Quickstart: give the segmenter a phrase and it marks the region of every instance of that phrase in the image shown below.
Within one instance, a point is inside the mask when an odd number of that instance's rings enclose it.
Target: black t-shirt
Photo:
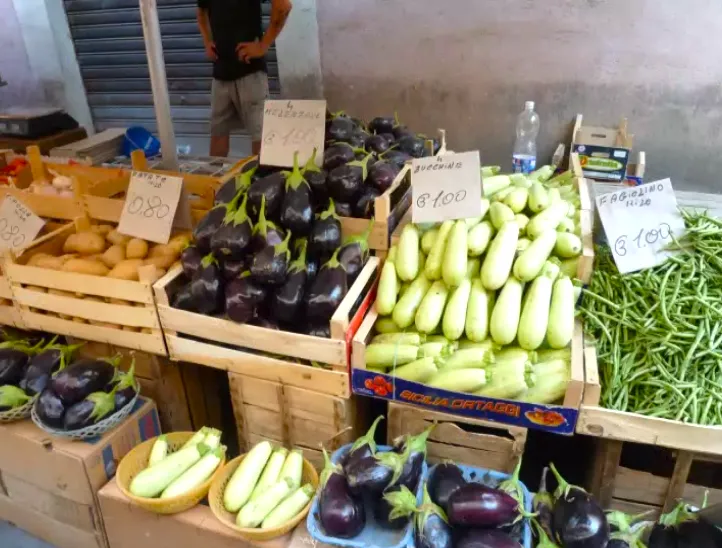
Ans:
[[[241,61],[236,52],[236,46],[243,42],[252,42],[257,39],[261,40],[263,34],[261,16],[261,0],[197,0],[198,7],[208,11],[213,41],[215,42],[218,59],[214,62],[213,75],[215,79],[227,81],[235,80],[252,73],[266,70],[265,60],[261,58],[253,59],[248,63]]]

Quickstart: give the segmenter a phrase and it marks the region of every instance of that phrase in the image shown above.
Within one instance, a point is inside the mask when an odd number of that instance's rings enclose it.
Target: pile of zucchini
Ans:
[[[547,165],[528,175],[485,173],[481,217],[428,225],[405,225],[397,246],[392,247],[381,273],[376,305],[379,318],[374,327],[378,334],[366,349],[366,367],[434,387],[491,397],[511,398],[538,403],[551,403],[564,396],[570,376],[570,345],[574,327],[574,308],[579,287],[573,282],[582,248],[578,192],[568,171],[550,180],[553,168]]]

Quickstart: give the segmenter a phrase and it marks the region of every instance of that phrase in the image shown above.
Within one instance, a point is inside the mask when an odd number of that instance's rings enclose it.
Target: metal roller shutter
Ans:
[[[139,9],[139,0],[64,0],[70,29],[96,130],[141,125],[156,133],[156,122]],[[208,145],[210,108],[211,65],[206,58],[196,19],[196,2],[192,0],[157,0],[173,121],[178,145],[191,144],[193,154],[206,154]],[[267,55],[270,91],[274,95],[280,92],[275,46]],[[265,31],[270,19],[270,0],[263,0],[263,25]],[[237,152],[241,139],[234,137],[231,149]]]

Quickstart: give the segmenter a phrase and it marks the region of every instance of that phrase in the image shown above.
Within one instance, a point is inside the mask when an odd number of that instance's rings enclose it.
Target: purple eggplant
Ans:
[[[304,236],[310,232],[313,221],[313,201],[311,188],[300,169],[298,163],[298,152],[294,153],[293,169],[287,177],[285,185],[285,193],[281,208],[280,222],[284,228],[298,236]]]
[[[79,348],[83,344],[71,345],[60,345],[54,344],[55,338],[50,344],[43,349],[40,353],[33,356],[29,361],[27,370],[20,386],[29,396],[33,396],[42,392],[48,384],[52,375],[65,367],[70,362],[73,352]]]
[[[198,312],[205,315],[212,315],[221,311],[223,303],[223,280],[218,262],[212,254],[208,254],[202,260],[201,267],[191,281],[190,288],[193,301],[194,309]]]
[[[172,298],[171,305],[174,308],[187,311],[196,311],[193,296],[191,290],[190,282],[183,286],[176,292]]]
[[[425,486],[421,505],[417,510],[415,518],[414,537],[415,548],[452,548],[453,544],[452,535],[452,530],[448,523],[448,519],[443,509],[433,503],[429,495],[428,491]]]
[[[265,214],[268,219],[278,219],[285,192],[286,177],[282,172],[278,171],[264,177],[253,182],[247,191],[248,199],[248,211],[258,219],[265,197]]]
[[[420,158],[424,155],[425,145],[424,139],[414,135],[406,135],[397,139],[396,143],[398,151],[405,153],[414,158]]]
[[[635,532],[623,532],[619,531],[611,534],[608,542],[605,548],[645,548],[645,545],[641,543],[641,537],[645,532],[645,527],[641,527]],[[690,544],[689,547],[702,548],[716,548],[721,545],[701,543]]]
[[[90,426],[98,422],[112,413],[115,408],[115,401],[117,388],[109,393],[101,392],[95,392],[90,394],[83,400],[71,406],[66,410],[63,421],[63,429],[69,431],[76,430]]]
[[[193,231],[193,240],[200,253],[203,254],[210,252],[210,245],[212,236],[221,226],[227,214],[230,204],[220,204],[213,207],[198,223]]]
[[[333,200],[329,200],[329,205],[327,209],[316,216],[309,238],[309,253],[315,256],[322,256],[329,255],[341,245],[342,231],[341,223],[338,216],[335,212],[335,205]]]
[[[26,392],[17,386],[9,385],[0,386],[0,412],[8,411],[26,404],[32,399],[30,395],[26,394]]]
[[[299,255],[289,266],[286,280],[284,284],[278,288],[271,298],[271,314],[274,319],[280,322],[291,323],[298,320],[303,306],[303,298],[307,282],[306,259],[306,240],[301,240],[300,251]]]
[[[307,264],[306,266],[308,278],[308,283],[312,282],[315,278],[320,268],[320,259],[317,257],[311,257],[307,255]]]
[[[410,130],[407,126],[399,123],[396,123],[392,129],[392,133],[396,141],[397,141],[407,136],[415,136],[414,132]]]
[[[248,261],[250,258],[248,256],[238,260],[230,259],[223,259],[221,262],[221,268],[223,279],[226,281],[230,281],[238,277],[243,272],[248,269]]]
[[[330,338],[330,327],[328,324],[324,325],[308,324],[304,332],[308,335],[316,337],[325,338]]]
[[[349,489],[348,483],[340,465],[334,465],[330,460],[324,448],[325,467],[320,478],[319,507],[319,514],[318,518],[322,528],[327,535],[342,538],[352,538],[358,535],[365,525],[365,514],[363,501],[354,497]]]
[[[479,483],[468,483],[458,488],[448,499],[448,512],[449,522],[455,526],[477,527],[481,528],[488,527],[498,527],[514,523],[519,517],[519,504],[515,499],[505,492]]]
[[[609,540],[610,532],[606,517],[601,507],[594,498],[582,488],[568,484],[560,475],[553,464],[549,465],[558,482],[558,486],[555,492],[555,502],[552,519],[552,528],[555,535],[555,540],[566,548],[604,548]]]
[[[94,359],[84,358],[76,361],[58,373],[51,379],[50,387],[66,407],[70,406],[82,400],[92,393],[103,390],[115,377],[120,357],[110,359]]]
[[[374,133],[380,134],[385,133],[391,133],[396,125],[398,125],[398,119],[395,117],[376,117],[370,121],[368,125],[370,131]]]
[[[356,128],[347,138],[343,140],[356,148],[364,148],[368,139],[370,136],[370,134],[361,128]]]
[[[223,223],[211,238],[211,250],[217,258],[238,260],[242,258],[249,246],[252,234],[253,228],[250,218],[247,213],[247,203],[248,197],[244,194],[241,204],[235,209],[229,209],[226,217]]]
[[[335,115],[326,125],[326,138],[334,141],[346,141],[357,128],[356,124],[348,117],[342,114],[343,115]]]
[[[540,526],[549,537],[553,537],[552,524],[552,520],[554,501],[551,495],[547,490],[546,483],[549,468],[544,466],[538,489],[533,498],[533,512],[537,514],[537,520]]]
[[[391,148],[380,156],[380,159],[390,163],[397,166],[399,169],[403,168],[406,163],[407,162],[413,159],[413,157],[406,153],[398,150],[394,148]]]
[[[677,527],[678,543],[679,548],[718,548],[722,547],[722,530],[704,521],[695,519],[690,519],[681,522]]]
[[[363,147],[368,151],[380,154],[387,151],[391,145],[390,141],[389,141],[385,135],[381,134],[368,135]]]
[[[245,271],[235,279],[226,284],[225,293],[225,306],[228,317],[233,321],[240,323],[247,323],[256,318],[258,312],[258,308],[266,298],[267,290],[252,279],[250,271]]]
[[[185,248],[181,253],[180,260],[183,271],[186,277],[189,279],[193,277],[200,267],[203,256],[200,251],[196,246],[191,245]]]
[[[280,330],[281,328],[278,323],[271,319],[266,318],[262,317],[258,317],[250,323],[252,325],[266,329],[275,330]]]
[[[49,386],[40,395],[34,406],[36,412],[42,423],[53,428],[63,428],[63,421],[66,410],[62,400],[58,396]]]
[[[15,341],[9,341],[0,344],[0,385],[18,385],[22,380],[26,373],[31,352],[31,349],[24,345],[23,342]]]
[[[471,529],[464,533],[459,540],[454,544],[455,548],[521,548],[520,544],[506,533],[500,530],[486,529]]]
[[[123,408],[135,398],[139,391],[139,386],[135,376],[135,361],[134,358],[128,371],[124,373],[120,373],[114,388],[115,393],[114,400],[114,410],[118,411]]]
[[[368,162],[373,154],[367,154],[363,160],[354,160],[340,166],[336,167],[329,172],[327,178],[327,185],[330,196],[336,200],[343,202],[351,202],[361,189],[367,177],[368,171]]]
[[[328,172],[355,159],[356,149],[347,143],[343,142],[339,142],[327,147],[324,152],[323,163],[323,169]]]
[[[364,494],[374,496],[378,496],[388,487],[395,484],[401,475],[404,466],[411,452],[410,447],[407,447],[403,454],[396,453],[392,451],[386,452],[378,452],[373,455],[358,460],[351,465],[347,465],[345,470],[350,490],[356,495]]]
[[[269,285],[276,286],[284,283],[286,279],[290,259],[289,242],[292,234],[289,230],[283,242],[272,246],[268,246],[254,255],[250,268],[251,273],[254,281],[263,285]]]
[[[412,492],[404,485],[397,484],[388,488],[382,493],[380,497],[373,499],[373,511],[377,524],[389,529],[401,529],[407,525],[411,516],[416,512],[416,498]]]
[[[311,156],[306,163],[304,167],[303,174],[312,191],[313,202],[317,207],[325,202],[328,197],[328,191],[326,185],[326,171],[318,167],[315,160],[318,149],[314,148]]]
[[[251,251],[257,252],[269,246],[273,246],[282,242],[285,238],[285,234],[283,230],[271,221],[266,219],[265,197],[262,197],[259,218],[253,229],[251,243]]]
[[[450,497],[454,492],[467,483],[460,468],[451,462],[447,462],[436,465],[432,474],[428,481],[428,488],[432,501],[446,511],[448,507],[448,502]]]
[[[334,206],[335,213],[340,217],[353,217],[353,209],[350,203],[335,201]]]
[[[348,469],[353,466],[359,461],[364,458],[372,456],[376,453],[377,447],[375,440],[375,434],[378,424],[385,418],[380,414],[374,421],[365,434],[357,439],[353,444],[347,454],[345,454],[342,460],[342,465],[346,473],[348,473]]]
[[[423,464],[426,458],[427,442],[429,435],[436,425],[433,424],[419,434],[414,436],[404,436],[396,440],[394,444],[394,450],[399,453],[403,453],[409,447],[409,456],[404,464],[401,474],[396,483],[400,485],[404,485],[412,491],[416,490],[423,468]]]
[[[401,169],[396,165],[390,162],[382,160],[382,161],[377,162],[369,169],[368,174],[367,183],[381,193],[385,192],[390,188]]]
[[[689,511],[687,505],[684,501],[680,501],[671,511],[661,515],[658,520],[651,529],[647,545],[650,548],[682,548],[681,538],[679,528],[682,522],[695,518]],[[692,546],[684,544],[684,548],[692,548]]]
[[[369,219],[373,217],[375,208],[375,201],[381,194],[378,190],[370,186],[365,185],[357,196],[352,206],[352,212],[354,217],[359,218],[364,218]]]
[[[537,548],[559,548],[558,545],[551,540],[551,535],[548,534],[535,518],[531,517],[530,520],[535,538],[536,538],[536,543],[534,546]]]
[[[305,297],[307,317],[311,320],[319,323],[329,321],[348,291],[347,275],[344,266],[338,261],[339,249],[335,251],[333,255],[320,269],[317,275],[310,285]]]
[[[346,237],[338,251],[338,260],[342,265],[347,275],[349,285],[353,284],[356,278],[363,268],[369,256],[369,246],[368,242],[374,222],[372,218],[363,234]]]
[[[243,171],[235,177],[229,180],[220,187],[215,196],[215,205],[220,204],[227,203],[233,200],[236,195],[241,191],[247,190],[250,186],[254,176],[258,168],[257,164]]]

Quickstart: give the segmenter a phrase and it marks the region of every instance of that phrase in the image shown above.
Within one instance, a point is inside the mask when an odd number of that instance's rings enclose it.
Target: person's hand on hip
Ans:
[[[215,62],[218,58],[215,42],[209,41],[204,44],[206,55],[208,59]]]
[[[236,52],[238,55],[239,59],[247,63],[254,58],[260,58],[264,56],[266,52],[266,49],[260,41],[256,40],[257,41],[239,43],[236,47]]]

